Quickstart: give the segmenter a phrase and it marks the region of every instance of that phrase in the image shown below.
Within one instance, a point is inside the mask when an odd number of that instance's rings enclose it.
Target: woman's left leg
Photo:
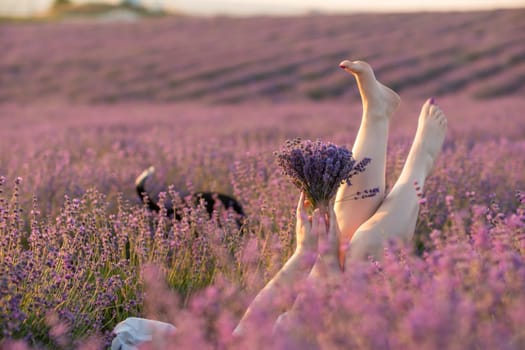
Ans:
[[[419,199],[415,186],[423,187],[426,178],[430,175],[437,157],[440,151],[445,137],[447,126],[446,117],[438,106],[434,104],[433,100],[429,99],[423,106],[419,117],[417,131],[407,159],[399,178],[388,195],[377,210],[374,215],[360,226],[352,238],[346,251],[345,268],[349,268],[348,264],[352,261],[365,259],[369,256],[379,259],[383,253],[384,244],[391,239],[401,239],[407,241],[413,238],[419,207]]]

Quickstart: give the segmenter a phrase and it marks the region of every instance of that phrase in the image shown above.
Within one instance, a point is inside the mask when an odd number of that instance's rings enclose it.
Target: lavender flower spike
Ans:
[[[327,208],[330,200],[334,197],[339,186],[345,181],[350,186],[350,178],[354,175],[364,171],[366,166],[370,161],[369,157],[364,159],[357,164],[350,151],[345,148],[328,142],[304,140],[297,138],[292,140],[287,140],[284,145],[279,151],[275,152],[277,162],[282,169],[282,173],[290,178],[293,184],[303,191],[311,202],[314,208]]]

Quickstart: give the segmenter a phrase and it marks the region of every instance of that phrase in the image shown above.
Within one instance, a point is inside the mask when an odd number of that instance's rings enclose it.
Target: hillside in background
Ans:
[[[182,15],[182,13],[172,8],[164,8],[153,3],[149,6],[143,3],[139,0],[124,0],[117,4],[99,2],[87,3],[83,4],[73,3],[68,0],[58,0],[48,14],[42,20],[54,20],[66,21],[77,20],[107,22],[137,21],[145,18]]]
[[[120,20],[125,16],[121,14],[126,13],[127,18],[139,19],[145,17],[180,14],[174,6],[163,6],[159,3],[149,2],[144,3],[140,0],[123,0],[115,2],[105,2],[102,0],[87,2],[79,2],[68,0],[2,0],[0,3],[0,22],[17,22],[61,20],[80,19],[98,20],[110,17]],[[118,12],[118,16],[114,15]]]
[[[63,3],[57,3],[44,19],[45,20],[72,20],[79,19],[84,20],[107,21],[125,21],[123,20],[131,21],[138,20],[147,17],[153,17],[165,15],[165,13],[160,11],[156,12],[150,11],[142,7],[136,6],[129,4],[122,4],[116,5],[100,3],[77,4]]]
[[[5,23],[0,26],[0,47],[4,48],[0,60],[0,102],[34,103],[39,102],[109,103],[134,101],[149,102],[196,101],[210,103],[232,103],[257,100],[277,102],[309,100],[320,101],[342,99],[356,96],[355,86],[337,67],[342,59],[365,59],[373,65],[379,78],[405,96],[453,95],[462,94],[473,98],[486,99],[504,96],[525,96],[525,9],[484,12],[334,15],[318,15],[284,18],[263,17],[245,18],[197,18],[176,16],[125,23],[119,22],[102,24],[88,21],[77,23]]]

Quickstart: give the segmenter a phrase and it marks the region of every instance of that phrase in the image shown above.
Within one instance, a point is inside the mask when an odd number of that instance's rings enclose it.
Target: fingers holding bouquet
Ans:
[[[316,254],[317,252],[318,240],[317,236],[313,234],[312,229],[312,217],[308,214],[312,210],[310,201],[307,200],[304,192],[301,192],[297,207],[296,219],[296,232],[297,252],[303,253]]]
[[[312,231],[314,235],[318,237],[318,254],[316,262],[312,270],[312,275],[319,277],[328,277],[326,278],[336,277],[342,273],[342,270],[339,257],[340,233],[334,211],[333,199],[328,206],[328,212],[324,213],[319,209],[315,210],[312,217]]]

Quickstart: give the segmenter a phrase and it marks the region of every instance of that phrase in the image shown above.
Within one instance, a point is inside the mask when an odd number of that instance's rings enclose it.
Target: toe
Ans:
[[[438,106],[433,105],[432,102],[432,98],[430,98],[423,104],[421,112],[423,115],[427,115],[431,114],[432,110]]]
[[[360,75],[364,73],[370,73],[368,74],[364,74],[367,75],[373,76],[373,71],[371,67],[367,62],[358,60],[354,61],[344,60],[339,65],[341,68],[355,74]]]
[[[353,63],[348,60],[345,60],[343,61],[339,64],[339,68],[340,67],[344,69],[348,69],[351,65]]]
[[[429,107],[429,114],[437,118],[439,117],[440,111],[439,107],[433,104],[429,104],[428,109]]]
[[[442,112],[441,114],[441,123],[444,128],[446,128],[448,124],[447,120],[444,114]]]

